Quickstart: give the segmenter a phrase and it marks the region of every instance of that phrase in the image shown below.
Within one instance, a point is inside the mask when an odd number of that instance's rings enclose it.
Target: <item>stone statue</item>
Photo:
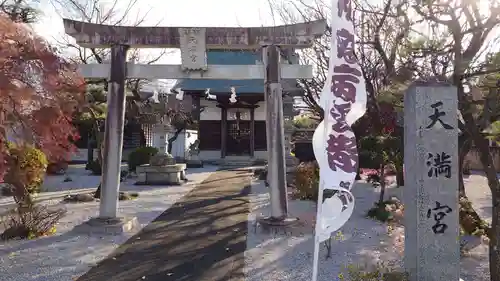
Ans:
[[[199,139],[196,139],[189,147],[189,152],[188,150],[189,155],[189,159],[187,159],[187,163],[191,166],[189,167],[203,167],[203,160],[202,162],[199,156],[200,151],[199,148],[200,141],[199,140]]]
[[[200,152],[199,147],[199,143],[200,143],[199,139],[196,139],[189,147],[189,155],[192,156],[198,156]]]

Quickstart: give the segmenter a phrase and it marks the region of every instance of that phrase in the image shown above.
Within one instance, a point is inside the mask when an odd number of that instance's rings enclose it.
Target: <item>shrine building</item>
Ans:
[[[239,161],[256,161],[267,160],[266,135],[266,116],[264,98],[264,79],[241,80],[183,79],[176,82],[172,89],[175,94],[177,89],[182,89],[184,95],[183,106],[185,111],[190,107],[194,120],[198,122],[199,158],[204,162]],[[262,56],[260,51],[235,51],[207,50],[207,65],[252,65],[262,63]],[[294,114],[292,97],[301,94],[295,79],[282,80],[284,99],[284,112],[285,118],[293,118]],[[236,94],[236,101],[230,100],[232,86]],[[296,55],[287,55],[296,63]],[[282,57],[281,63],[292,63]],[[209,88],[209,95],[205,94]]]

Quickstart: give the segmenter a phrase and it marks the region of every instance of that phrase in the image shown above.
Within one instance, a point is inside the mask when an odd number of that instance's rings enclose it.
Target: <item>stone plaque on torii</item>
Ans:
[[[101,25],[64,19],[65,32],[74,38],[80,46],[90,48],[111,48],[111,64],[86,64],[79,67],[81,74],[86,78],[109,78],[108,111],[106,120],[103,180],[99,218],[117,218],[117,204],[125,107],[125,79],[141,78],[146,79],[218,79],[231,80],[264,79],[266,111],[266,127],[269,158],[268,180],[271,192],[271,221],[283,222],[287,217],[287,204],[283,117],[283,108],[281,79],[312,79],[312,66],[280,63],[280,47],[297,49],[311,47],[314,39],[323,35],[326,28],[326,20],[271,27],[252,27],[248,28],[234,27],[136,27]],[[127,52],[128,48],[181,48],[182,65],[146,65],[127,63]],[[206,50],[253,50],[263,48],[263,64],[247,65],[207,65]]]

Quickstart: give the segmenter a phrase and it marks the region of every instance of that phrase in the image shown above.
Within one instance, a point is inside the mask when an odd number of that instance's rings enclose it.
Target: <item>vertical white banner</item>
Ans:
[[[351,191],[357,173],[358,161],[358,155],[355,136],[351,126],[354,122],[365,114],[367,98],[364,79],[355,55],[355,36],[353,20],[353,9],[351,0],[332,0],[331,4],[332,10],[331,22],[332,32],[330,50],[328,75],[320,97],[320,104],[324,111],[324,119],[318,126],[313,136],[313,145],[314,153],[320,169],[320,174],[317,216],[316,220],[313,271],[313,281],[317,280],[319,252],[320,243],[330,238],[332,233],[338,230],[348,221],[354,210],[354,198]]]

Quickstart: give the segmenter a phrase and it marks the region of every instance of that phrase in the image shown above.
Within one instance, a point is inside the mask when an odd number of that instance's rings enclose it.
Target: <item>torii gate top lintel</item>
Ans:
[[[240,49],[247,50],[260,48],[263,44],[268,43],[283,46],[293,46],[293,48],[306,48],[312,46],[313,39],[322,36],[326,29],[326,20],[320,20],[295,24],[270,27],[167,27],[117,26],[97,24],[67,19],[63,19],[66,33],[75,38],[78,44],[83,47],[94,48],[108,48],[115,44],[121,44],[136,48],[179,48],[181,44],[181,34],[185,29],[191,32],[198,30],[205,33],[205,43],[206,49]]]

